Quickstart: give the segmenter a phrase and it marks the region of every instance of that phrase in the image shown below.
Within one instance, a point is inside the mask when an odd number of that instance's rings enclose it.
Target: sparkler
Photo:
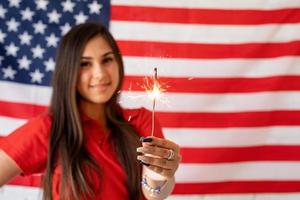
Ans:
[[[155,112],[156,102],[159,100],[161,100],[162,94],[162,93],[166,91],[167,87],[167,85],[159,82],[157,74],[157,68],[154,68],[154,76],[152,77],[152,81],[148,81],[150,80],[147,78],[145,80],[145,84],[141,86],[144,88],[148,96],[152,101],[152,119],[151,136],[155,135],[154,134],[155,126],[155,119],[154,121],[155,116]]]

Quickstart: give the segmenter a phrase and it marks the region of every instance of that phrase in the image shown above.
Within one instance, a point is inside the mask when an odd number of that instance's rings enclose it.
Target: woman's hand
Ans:
[[[179,164],[181,160],[180,149],[178,145],[173,142],[169,140],[155,137],[148,137],[146,138],[141,138],[141,139],[143,146],[138,148],[137,147],[137,152],[142,153],[142,155],[138,155],[137,159],[141,161],[141,163],[148,167],[151,171],[152,170],[161,175],[168,178],[172,178],[178,168]]]

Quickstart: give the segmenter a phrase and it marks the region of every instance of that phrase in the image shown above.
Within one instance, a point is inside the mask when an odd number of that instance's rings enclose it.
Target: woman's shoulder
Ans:
[[[12,135],[15,135],[16,137],[19,135],[25,136],[28,137],[38,135],[43,137],[44,136],[48,136],[51,127],[52,119],[50,114],[48,113],[44,113],[37,115],[30,118],[23,124],[16,129],[11,132],[8,136],[13,137]]]
[[[52,119],[51,114],[47,113],[42,113],[29,119],[27,123],[24,125],[30,126],[30,125],[38,127],[45,127],[43,128],[49,129],[51,127]]]

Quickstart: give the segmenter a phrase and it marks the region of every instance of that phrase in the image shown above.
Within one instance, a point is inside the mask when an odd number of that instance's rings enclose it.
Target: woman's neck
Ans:
[[[105,131],[107,128],[106,123],[106,119],[104,110],[105,106],[104,104],[97,104],[81,103],[80,106],[80,108],[84,113],[86,115],[90,118],[98,122],[104,129]]]

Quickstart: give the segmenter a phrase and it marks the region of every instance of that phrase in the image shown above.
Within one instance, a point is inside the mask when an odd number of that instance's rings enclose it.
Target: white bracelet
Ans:
[[[165,182],[162,186],[158,186],[154,188],[153,188],[148,184],[147,180],[147,176],[145,175],[144,175],[141,182],[141,186],[151,193],[151,195],[159,195],[161,192],[161,190],[163,187],[167,182],[166,180]]]
[[[161,187],[159,186],[155,187],[157,188],[152,188],[147,182],[147,181],[146,177],[143,177],[141,183],[142,187],[149,191],[150,193],[155,194],[160,194],[161,190]]]

